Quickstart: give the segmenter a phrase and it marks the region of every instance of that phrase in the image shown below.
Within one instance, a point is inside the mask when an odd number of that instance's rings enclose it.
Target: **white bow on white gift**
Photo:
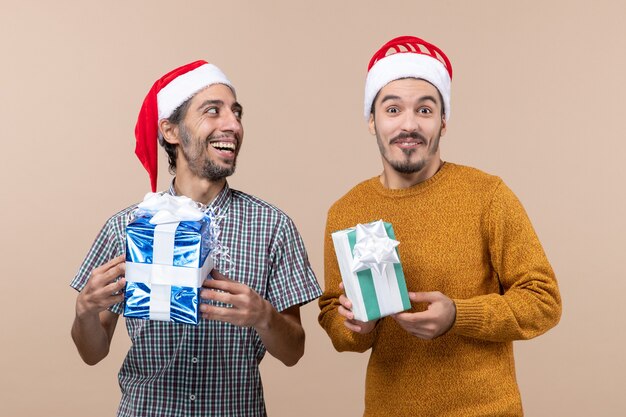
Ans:
[[[160,224],[175,223],[183,221],[197,221],[203,218],[205,214],[193,200],[185,196],[176,196],[166,193],[147,193],[143,201],[138,206],[139,210],[143,210],[154,214],[149,222],[156,225]]]
[[[383,221],[379,220],[368,224],[358,224],[356,227],[356,243],[353,249],[353,254],[352,271],[357,272],[369,269],[376,271],[381,276],[383,276],[387,265],[400,262],[399,258],[395,249],[399,244],[399,242],[388,237]]]

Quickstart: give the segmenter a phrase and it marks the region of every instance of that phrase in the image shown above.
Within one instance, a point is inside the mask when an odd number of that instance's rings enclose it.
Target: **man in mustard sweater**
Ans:
[[[376,136],[383,163],[383,174],[358,184],[329,209],[325,235],[325,291],[319,302],[321,310],[319,321],[338,351],[371,351],[366,377],[365,416],[522,416],[523,412],[515,374],[512,341],[534,338],[558,324],[561,313],[561,301],[555,276],[522,205],[501,179],[475,169],[442,161],[438,142],[445,133],[450,114],[450,90],[452,67],[446,55],[437,47],[418,38],[406,36],[390,40],[370,60],[365,89],[365,114],[371,133]],[[412,306],[410,310],[368,322],[357,321],[352,312],[352,302],[345,296],[331,236],[333,232],[380,219],[392,223]]]

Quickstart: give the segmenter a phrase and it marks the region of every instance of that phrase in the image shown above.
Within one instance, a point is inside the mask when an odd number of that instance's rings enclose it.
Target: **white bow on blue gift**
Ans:
[[[197,221],[203,218],[205,214],[200,208],[198,204],[188,197],[184,196],[176,196],[166,193],[147,193],[143,201],[138,206],[139,210],[154,213],[150,221],[151,224],[158,224],[177,223],[183,221]]]
[[[368,224],[358,224],[356,227],[356,243],[353,249],[352,271],[357,272],[369,269],[377,272],[379,276],[384,276],[387,265],[396,263],[400,263],[400,261],[395,248],[399,245],[399,242],[388,237],[383,221],[379,220]]]
[[[138,213],[145,212],[152,214],[152,216],[149,222],[154,225],[171,225],[169,226],[159,226],[159,230],[175,230],[178,223],[184,221],[198,221],[205,217],[210,217],[210,245],[211,251],[210,256],[214,261],[219,257],[221,260],[222,273],[227,274],[232,269],[234,264],[230,257],[229,248],[223,245],[219,239],[221,232],[219,223],[224,217],[224,215],[219,215],[217,209],[213,208],[208,208],[200,203],[194,201],[190,198],[185,196],[174,196],[168,193],[147,193],[144,198],[143,202],[138,205]]]

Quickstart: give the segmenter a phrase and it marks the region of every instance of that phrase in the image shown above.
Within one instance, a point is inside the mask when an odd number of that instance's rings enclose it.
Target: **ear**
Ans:
[[[368,122],[368,126],[369,132],[373,135],[377,134],[376,133],[376,128],[375,124],[374,117],[373,113],[370,113],[369,119]]]
[[[172,123],[166,119],[161,119],[159,122],[159,130],[163,137],[165,141],[171,144],[180,144],[178,133],[178,126]]]
[[[440,135],[442,138],[445,134],[447,129],[447,123],[445,117],[445,115],[443,115],[442,118],[442,123],[441,128]]]

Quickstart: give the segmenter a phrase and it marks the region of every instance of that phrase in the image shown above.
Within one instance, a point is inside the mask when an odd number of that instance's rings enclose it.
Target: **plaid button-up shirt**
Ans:
[[[119,382],[122,394],[117,416],[266,416],[261,380],[258,366],[266,350],[254,328],[243,328],[224,322],[203,320],[196,326],[175,323],[126,318],[126,325],[132,344],[119,373]],[[223,218],[220,222],[220,242],[229,248],[233,265],[228,277],[247,285],[266,299],[279,311],[294,305],[304,304],[320,296],[321,290],[311,269],[302,240],[290,218],[278,209],[255,197],[229,188],[227,184],[208,208],[215,208]],[[78,292],[84,288],[92,270],[113,258],[125,253],[125,229],[136,206],[131,206],[112,216],[101,230],[71,284]],[[123,311],[123,303],[111,306],[111,311],[120,315]],[[225,267],[218,257],[215,268],[221,270]],[[174,195],[173,185],[169,192]]]

